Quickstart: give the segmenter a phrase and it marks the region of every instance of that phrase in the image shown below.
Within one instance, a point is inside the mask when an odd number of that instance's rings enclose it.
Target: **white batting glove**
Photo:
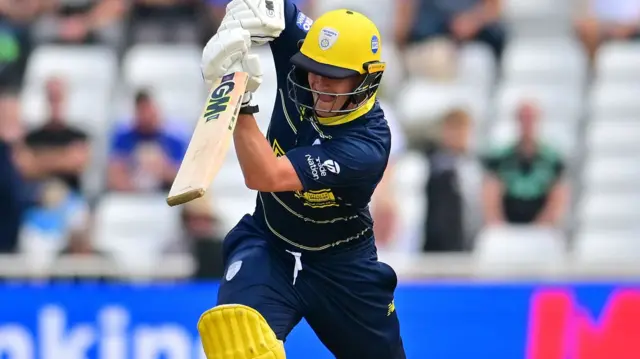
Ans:
[[[201,60],[201,69],[205,82],[210,86],[221,77],[229,72],[230,67],[236,62],[241,63],[248,51],[250,44],[250,35],[248,31],[240,29],[220,31],[213,36],[204,47]]]
[[[219,31],[231,28],[240,27],[250,32],[252,42],[257,45],[262,45],[278,37],[285,28],[284,9],[284,0],[233,0],[227,5],[226,14],[221,23]]]
[[[241,60],[241,61],[233,63],[227,71],[226,73],[239,72],[246,72],[249,78],[246,89],[246,93],[254,93],[259,87],[262,83],[262,78],[263,74],[260,61],[259,56],[255,54],[247,53]]]

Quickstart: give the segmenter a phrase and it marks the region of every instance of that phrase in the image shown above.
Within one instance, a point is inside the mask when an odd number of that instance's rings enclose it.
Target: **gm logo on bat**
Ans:
[[[205,119],[205,123],[219,118],[220,114],[226,111],[231,98],[228,94],[233,91],[235,85],[234,78],[234,74],[227,74],[221,78],[221,84],[211,92],[204,115]]]

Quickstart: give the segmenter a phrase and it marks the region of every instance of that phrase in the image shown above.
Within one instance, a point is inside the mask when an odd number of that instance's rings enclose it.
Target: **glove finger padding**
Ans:
[[[249,74],[249,79],[246,90],[248,92],[254,92],[258,89],[262,82],[262,78],[263,74],[260,60],[258,55],[254,54],[248,54],[243,58],[242,64],[243,70]]]
[[[263,44],[278,37],[285,27],[284,12],[284,0],[233,0],[226,6],[226,13],[221,24],[220,29],[230,28],[227,23],[231,22],[240,21],[243,28],[250,31],[252,42],[259,44]]]
[[[201,68],[205,81],[210,85],[227,72],[234,62],[240,62],[247,53],[250,46],[250,32],[240,29],[234,29],[232,30],[224,30],[217,33],[212,37],[204,48],[202,57]]]

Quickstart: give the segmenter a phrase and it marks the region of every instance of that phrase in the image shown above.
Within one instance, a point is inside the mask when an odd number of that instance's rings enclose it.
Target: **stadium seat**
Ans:
[[[470,111],[475,121],[483,122],[486,116],[487,106],[487,95],[480,90],[471,86],[462,86],[455,84],[440,84],[422,80],[411,80],[399,91],[397,107],[399,120],[403,122],[405,127],[409,128],[415,126],[420,126],[429,121],[439,120],[447,111],[454,107],[463,107]]]
[[[167,242],[177,240],[179,235],[179,208],[169,207],[166,203],[166,194],[129,194],[111,193],[105,195],[99,202],[95,211],[94,242],[97,248],[108,253],[125,266],[131,268],[138,268],[144,266],[157,265],[156,261]]]
[[[382,44],[388,43],[392,40],[395,15],[395,0],[323,0],[314,3],[314,15],[319,15],[332,10],[346,8],[362,13],[371,19],[377,26],[383,40]]]
[[[640,63],[640,44],[632,42],[624,41],[606,42],[599,49],[596,61],[596,75],[599,81],[606,83],[636,83],[640,81],[640,69],[637,64]]]
[[[533,39],[513,40],[505,49],[502,69],[503,81],[515,85],[556,85],[576,87],[583,86],[586,80],[587,70],[587,60],[582,45],[576,41],[565,40]]]
[[[463,85],[474,86],[479,87],[483,92],[490,93],[493,89],[494,84],[496,80],[497,64],[494,55],[488,45],[481,43],[468,43],[460,47],[458,62],[458,82]]]
[[[232,148],[230,150],[225,161],[221,167],[220,170],[214,179],[211,187],[214,193],[224,193],[229,196],[236,195],[243,195],[245,192],[250,191],[246,186],[240,165]]]
[[[611,156],[595,154],[587,158],[583,171],[583,184],[586,190],[595,193],[605,193],[629,191],[637,187],[640,182],[640,151],[632,155]]]
[[[254,212],[256,204],[257,192],[248,190],[237,193],[226,193],[213,190],[212,193],[212,197],[213,207],[216,214],[220,218],[221,229],[222,233],[226,233],[232,229],[245,214],[250,214]]]
[[[530,226],[501,226],[484,228],[477,237],[474,258],[478,271],[484,274],[508,275],[517,273],[521,270],[527,271],[533,269],[542,273],[553,270],[564,261],[566,255],[564,237],[560,231],[550,228]]]
[[[429,175],[429,166],[427,158],[421,153],[416,151],[408,151],[401,156],[396,163],[392,185],[393,191],[396,196],[396,201],[399,207],[399,230],[396,241],[391,244],[391,250],[403,252],[412,252],[419,251],[423,238],[423,228],[425,213],[427,207],[426,202],[425,189],[426,181]],[[376,204],[372,202],[372,208]]]
[[[554,38],[571,36],[570,12],[572,5],[572,1],[539,0],[540,1],[518,0],[507,0],[503,2],[503,17],[509,29],[510,37],[524,37],[528,38],[535,37],[549,37]]]
[[[586,127],[586,135],[585,146],[589,153],[601,155],[608,154],[617,154],[640,153],[640,141],[638,141],[638,134],[640,134],[640,121],[634,120],[625,121],[623,120],[619,121],[612,117],[610,121],[604,120],[593,121],[589,122]]]
[[[201,54],[202,50],[194,45],[171,45],[149,44],[138,44],[130,48],[124,56],[122,71],[124,82],[133,87],[169,87],[178,86],[179,88],[195,86],[204,87],[200,66]]]
[[[51,76],[60,76],[69,83],[79,85],[86,89],[109,89],[114,85],[118,72],[118,63],[115,51],[109,47],[97,46],[69,46],[41,45],[36,48],[30,56],[25,75],[25,84],[39,86]]]
[[[104,86],[92,86],[90,82],[85,84],[75,81],[67,84],[66,108],[65,112],[68,123],[81,128],[95,136],[101,134],[105,129],[108,122],[112,96],[112,88]],[[48,120],[49,112],[47,105],[44,83],[29,83],[23,88],[21,98],[22,117],[26,125],[31,128],[39,126]]]
[[[522,101],[531,100],[541,107],[542,117],[555,118],[564,118],[572,120],[578,118],[582,115],[583,96],[582,91],[579,87],[569,86],[560,84],[552,85],[521,85],[506,83],[502,83],[497,92],[495,98],[495,112],[496,118],[505,118],[513,117],[517,108]]]
[[[598,80],[592,87],[589,104],[589,111],[592,116],[601,117],[605,116],[614,117],[636,117],[640,116],[640,101],[638,101],[638,95],[640,92],[640,86],[637,82],[633,83],[604,83]]]
[[[156,101],[163,117],[177,121],[184,122],[191,130],[201,114],[205,104],[207,93],[204,87],[199,85],[194,86],[190,86],[186,84],[177,84],[174,86],[160,86],[154,87],[149,90],[151,94]],[[111,111],[111,116],[114,121],[125,122],[132,120],[134,112],[135,101],[134,100],[136,88],[121,83],[113,104],[113,111]]]
[[[608,265],[612,268],[620,269],[620,266],[629,265],[636,267],[640,259],[640,226],[633,230],[617,230],[605,231],[581,230],[576,236],[573,250],[572,257],[578,264],[589,265]],[[597,270],[601,271],[606,268],[600,267],[596,267]]]
[[[626,230],[632,228],[638,228],[638,213],[640,213],[640,191],[636,190],[614,193],[604,193],[596,191],[585,191],[578,202],[577,207],[577,215],[578,225],[582,227],[588,225],[589,228],[603,230]]]
[[[539,138],[545,143],[552,147],[566,157],[572,157],[576,156],[575,151],[578,145],[577,130],[577,125],[575,121],[564,121],[561,119],[546,119],[540,124],[539,131]],[[498,146],[506,145],[512,143],[518,139],[518,128],[516,120],[502,120],[493,124],[487,145]]]
[[[59,76],[65,83],[68,89],[66,114],[69,121],[73,124],[81,127],[95,135],[102,131],[106,121],[109,105],[118,73],[118,66],[116,54],[111,48],[99,46],[66,46],[44,45],[36,48],[30,56],[25,75],[25,83],[23,87],[21,99],[22,105],[22,115],[28,127],[34,127],[42,124],[48,115],[44,90],[45,82],[53,76]]]

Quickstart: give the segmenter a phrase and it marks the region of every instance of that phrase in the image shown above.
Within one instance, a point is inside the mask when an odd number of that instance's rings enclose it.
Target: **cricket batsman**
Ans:
[[[234,0],[229,3],[220,28],[203,50],[202,71],[206,81],[212,83],[227,73],[244,70],[250,77],[234,133],[234,143],[246,186],[257,191],[256,209],[252,215],[246,214],[225,238],[223,251],[226,271],[219,290],[217,305],[203,314],[197,324],[207,359],[285,359],[283,341],[303,317],[325,346],[339,359],[404,359],[405,355],[394,300],[397,277],[391,266],[378,261],[368,203],[387,166],[391,143],[390,130],[376,95],[385,66],[381,59],[381,38],[376,26],[364,15],[345,9],[328,12],[314,21],[301,12],[290,0]],[[277,98],[266,139],[253,116],[259,110],[252,102],[252,95],[261,85],[262,72],[258,56],[250,52],[250,47],[268,43],[272,51],[277,75]]]

